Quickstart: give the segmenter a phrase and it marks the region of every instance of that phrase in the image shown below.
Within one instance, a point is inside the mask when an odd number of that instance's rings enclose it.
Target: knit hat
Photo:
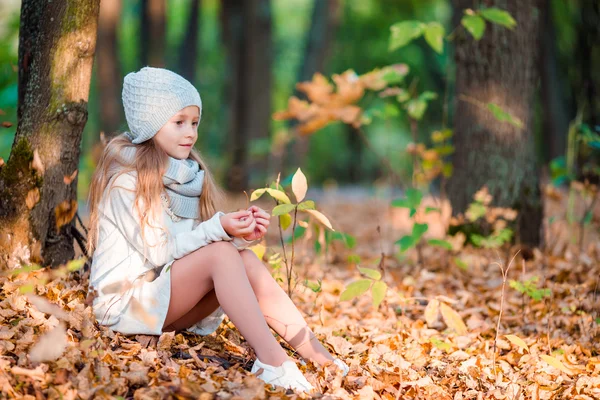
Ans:
[[[144,67],[140,71],[127,74],[124,79],[122,98],[126,119],[130,130],[129,135],[132,139],[132,143],[139,144],[152,138],[170,118],[182,109],[188,106],[194,105],[199,107],[200,117],[202,112],[202,104],[199,92],[190,82],[181,76],[167,69],[148,67]]]

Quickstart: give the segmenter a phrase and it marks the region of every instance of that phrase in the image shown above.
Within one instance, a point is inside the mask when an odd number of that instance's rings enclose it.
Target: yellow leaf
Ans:
[[[564,372],[569,375],[573,372],[571,371],[559,360],[554,357],[546,355],[540,355],[540,358],[550,365]]]
[[[269,188],[265,190],[272,196],[272,197],[281,202],[287,204],[291,204],[291,202],[289,198],[283,191]]]
[[[449,328],[454,330],[460,335],[467,334],[467,328],[465,324],[460,316],[455,310],[443,303],[440,303],[441,313],[445,323]]]
[[[58,205],[55,209],[55,217],[57,232],[63,226],[71,222],[75,215],[77,211],[77,202],[74,200],[69,201],[65,200]]]
[[[510,335],[505,335],[505,337],[511,342],[521,348],[527,350],[528,353],[530,351],[528,346],[522,339],[515,335]]]
[[[261,260],[262,260],[266,251],[266,247],[264,245],[258,244],[257,245],[250,247],[250,250],[254,252],[260,261]]]
[[[297,203],[300,203],[304,198],[306,194],[307,190],[307,181],[306,177],[303,173],[300,168],[298,168],[292,179],[292,189],[296,198]]]
[[[428,327],[431,327],[437,321],[439,314],[439,307],[440,303],[438,299],[434,299],[430,301],[426,307],[424,314]]]
[[[254,201],[261,197],[263,193],[264,194],[266,192],[267,188],[260,188],[262,189],[258,189],[252,192],[250,199],[250,201]]]
[[[318,211],[316,210],[304,210],[312,215],[320,222],[327,227],[333,231],[335,231],[332,227],[331,223],[330,222],[327,217]]]

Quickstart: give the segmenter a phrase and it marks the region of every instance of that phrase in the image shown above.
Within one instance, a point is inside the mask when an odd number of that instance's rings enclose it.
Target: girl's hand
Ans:
[[[246,235],[252,234],[255,230],[257,224],[251,211],[247,210],[240,211],[229,213],[221,216],[220,219],[222,225],[227,234],[234,237],[242,237]]]
[[[260,239],[266,234],[268,227],[270,223],[270,214],[260,208],[256,206],[252,206],[247,210],[252,213],[253,217],[256,222],[256,227],[254,231],[250,234],[242,237],[248,241],[252,241]]]

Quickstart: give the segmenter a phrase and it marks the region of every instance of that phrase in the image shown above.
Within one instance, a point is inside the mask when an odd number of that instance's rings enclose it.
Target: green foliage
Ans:
[[[475,246],[489,249],[502,247],[505,243],[509,243],[512,238],[513,234],[512,230],[508,228],[505,228],[494,232],[487,236],[483,236],[475,233],[471,235],[471,241]]]
[[[423,195],[421,191],[417,189],[410,188],[406,190],[406,197],[402,199],[399,199],[392,201],[392,207],[407,208],[410,210],[410,217],[414,216],[422,200]]]
[[[360,279],[349,284],[340,296],[340,301],[347,301],[366,293],[370,288],[373,305],[377,309],[385,297],[387,290],[387,284],[381,280],[382,276],[380,271],[370,268],[358,267],[359,271],[368,279]]]
[[[496,104],[492,103],[488,103],[487,106],[488,110],[492,113],[497,120],[501,122],[507,122],[518,128],[523,128],[523,124],[522,121],[512,115],[504,110]]]
[[[493,7],[489,8],[483,8],[476,11],[470,9],[466,9],[460,23],[476,40],[480,40],[482,38],[486,28],[486,21],[497,24],[509,29],[513,29],[516,25],[516,22],[512,16],[506,11]]]
[[[539,277],[535,276],[523,282],[514,280],[510,280],[509,283],[510,287],[529,297],[535,301],[541,301],[545,297],[550,297],[552,291],[548,288],[538,288],[537,284]]]

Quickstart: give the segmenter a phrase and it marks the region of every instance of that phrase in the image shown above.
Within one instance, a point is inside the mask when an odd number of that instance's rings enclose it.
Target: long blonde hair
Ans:
[[[128,172],[137,171],[137,177],[134,203],[138,213],[141,217],[140,230],[143,239],[146,226],[150,225],[150,221],[157,221],[156,217],[161,215],[161,201],[160,196],[165,190],[162,178],[166,170],[169,158],[166,152],[154,143],[154,138],[140,144],[132,144],[130,140],[124,133],[111,139],[103,150],[92,178],[89,194],[89,230],[87,246],[88,254],[92,255],[98,241],[98,207],[103,198],[104,193],[111,178]],[[223,192],[216,184],[205,163],[196,149],[192,148],[189,158],[197,162],[204,171],[204,180],[199,205],[200,216],[203,221],[212,217],[222,203]],[[119,156],[125,148],[136,146],[135,162],[129,164]]]

